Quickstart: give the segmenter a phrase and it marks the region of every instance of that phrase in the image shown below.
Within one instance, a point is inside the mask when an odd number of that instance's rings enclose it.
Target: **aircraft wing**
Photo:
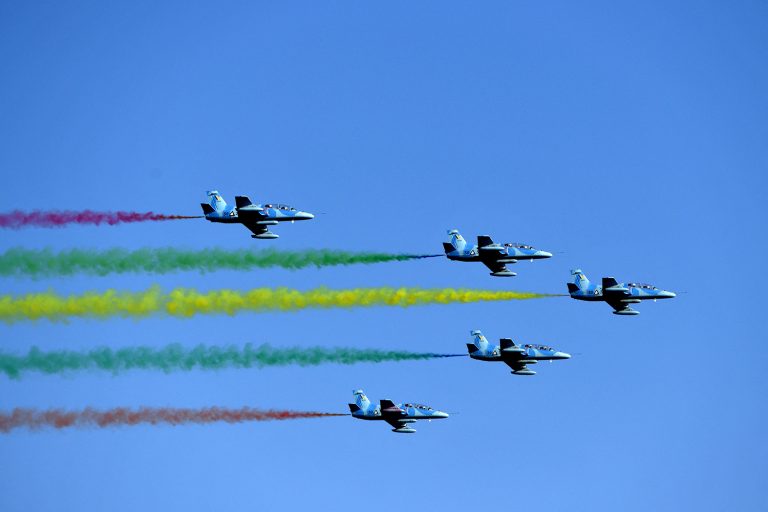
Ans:
[[[384,417],[385,421],[392,426],[397,429],[401,428],[407,425],[409,423],[406,421],[402,421],[402,419],[400,418],[388,418]]]
[[[616,311],[630,310],[631,308],[629,302],[625,301],[618,297],[614,298],[613,297],[609,297],[604,300],[608,304]]]
[[[262,234],[268,231],[269,226],[256,224],[255,222],[249,222],[247,221],[242,223],[246,228],[256,235]]]
[[[517,371],[526,370],[528,369],[526,365],[524,363],[520,363],[518,360],[514,360],[504,359],[504,363],[508,365],[513,371]]]
[[[492,272],[504,272],[508,271],[508,270],[505,264],[492,259],[485,259],[485,258],[481,260],[483,264],[487,266]]]

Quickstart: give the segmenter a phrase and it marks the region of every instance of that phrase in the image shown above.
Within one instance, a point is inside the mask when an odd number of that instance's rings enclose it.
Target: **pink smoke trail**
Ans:
[[[190,216],[158,214],[151,212],[140,213],[136,212],[96,212],[88,210],[80,211],[37,211],[27,212],[15,210],[8,213],[0,213],[0,228],[17,229],[28,227],[42,227],[46,228],[59,227],[69,224],[87,224],[96,225],[105,224],[112,225],[125,223],[201,218],[198,216]]]
[[[121,408],[102,410],[88,408],[78,411],[65,411],[57,409],[44,410],[17,408],[9,412],[0,412],[0,433],[7,433],[14,429],[25,428],[33,430],[48,427],[57,429],[81,427],[92,427],[105,428],[117,426],[133,426],[141,424],[167,424],[172,425],[195,424],[205,424],[221,422],[233,423],[341,416],[347,416],[347,414],[304,411],[276,410],[263,410],[246,407],[235,409],[214,407],[197,409],[179,408],[158,408],[142,407],[138,409]]]

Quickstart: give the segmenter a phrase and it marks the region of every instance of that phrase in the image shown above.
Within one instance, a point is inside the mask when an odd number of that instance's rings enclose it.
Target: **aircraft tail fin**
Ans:
[[[487,340],[480,330],[472,330],[470,334],[473,336],[474,345],[477,349],[481,349],[485,348],[489,344]]]
[[[355,402],[356,406],[360,409],[366,409],[370,405],[370,401],[361,389],[359,389],[352,392],[355,398]]]
[[[215,211],[220,212],[226,208],[227,204],[225,200],[221,196],[218,191],[212,190],[207,192],[207,194],[211,208]]]
[[[447,253],[457,250],[463,250],[466,245],[466,242],[457,229],[453,229],[447,232],[450,237],[450,241],[448,243],[444,243],[444,248]]]
[[[581,269],[571,269],[571,275],[574,276],[573,281],[574,282],[568,283],[568,287],[569,293],[574,293],[574,292],[588,288],[590,282]]]

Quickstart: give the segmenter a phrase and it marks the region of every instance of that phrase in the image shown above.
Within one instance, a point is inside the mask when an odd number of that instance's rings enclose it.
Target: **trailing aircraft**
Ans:
[[[549,258],[553,255],[548,252],[536,249],[530,245],[514,243],[496,244],[489,236],[481,235],[477,237],[477,245],[469,246],[457,229],[453,229],[448,232],[451,240],[443,243],[446,256],[449,260],[469,262],[481,262],[491,270],[490,276],[503,277],[513,277],[518,274],[507,269],[506,265],[515,263],[519,260],[531,260]]]
[[[571,355],[567,353],[558,351],[549,346],[528,344],[522,345],[515,344],[510,338],[501,338],[499,346],[491,344],[479,330],[474,330],[470,333],[473,338],[473,343],[466,343],[471,358],[484,361],[505,362],[512,370],[511,374],[529,376],[536,375],[535,371],[529,369],[526,365],[535,364],[540,361],[570,359]]]
[[[382,399],[378,405],[372,404],[361,389],[353,391],[355,403],[348,404],[351,414],[354,418],[365,420],[384,420],[393,427],[392,431],[398,433],[413,433],[417,431],[409,425],[419,420],[427,420],[448,418],[448,414],[424,405],[407,403],[396,404],[390,400]]]
[[[314,215],[283,204],[262,204],[254,205],[247,196],[235,196],[235,206],[228,206],[217,190],[212,190],[207,192],[209,203],[200,203],[206,219],[211,222],[241,224],[253,232],[252,238],[259,239],[275,239],[280,236],[269,230],[269,226],[273,226],[281,222],[313,219]]]

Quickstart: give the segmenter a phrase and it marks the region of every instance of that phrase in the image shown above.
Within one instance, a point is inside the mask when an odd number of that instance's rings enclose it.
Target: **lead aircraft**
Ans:
[[[443,419],[449,417],[447,413],[435,410],[428,406],[408,403],[396,404],[390,400],[380,400],[379,406],[372,404],[361,389],[353,391],[355,403],[348,404],[351,414],[354,418],[365,420],[384,420],[393,427],[392,431],[398,433],[413,433],[417,432],[409,425],[419,420]]]
[[[268,228],[281,222],[313,219],[314,215],[283,204],[262,204],[254,205],[247,196],[235,196],[235,206],[228,206],[217,190],[212,190],[207,192],[209,203],[200,203],[207,221],[222,223],[240,223],[253,232],[252,238],[259,239],[275,239],[280,236],[271,232]]]

